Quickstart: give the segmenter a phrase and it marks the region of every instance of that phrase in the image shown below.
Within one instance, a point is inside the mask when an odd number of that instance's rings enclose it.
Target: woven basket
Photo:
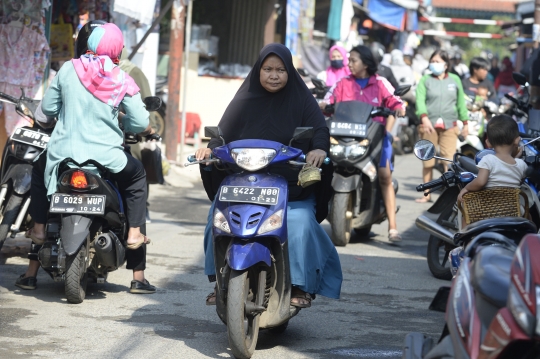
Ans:
[[[474,192],[469,192],[464,195],[462,203],[458,202],[458,206],[464,217],[465,223],[470,224],[485,219],[499,217],[522,217],[521,211],[520,195],[524,198],[524,206],[525,212],[523,217],[528,217],[528,197],[522,192],[520,188],[502,187],[497,187]]]

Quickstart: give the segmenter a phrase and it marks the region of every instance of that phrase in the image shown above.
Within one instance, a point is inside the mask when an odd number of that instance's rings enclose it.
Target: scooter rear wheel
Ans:
[[[259,296],[258,283],[259,271],[254,269],[241,271],[232,270],[229,278],[227,297],[227,327],[229,343],[234,357],[240,359],[249,359],[254,353],[258,337],[259,329],[259,322],[260,314],[250,315],[246,309],[246,303],[258,306],[262,305],[264,300],[264,291]]]
[[[78,304],[84,302],[87,284],[87,280],[86,249],[84,245],[76,253],[66,258],[65,288],[66,299],[69,303]]]

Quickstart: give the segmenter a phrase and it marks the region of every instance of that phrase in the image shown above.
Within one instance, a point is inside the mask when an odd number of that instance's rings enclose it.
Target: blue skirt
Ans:
[[[343,277],[338,254],[331,240],[315,218],[315,198],[313,196],[305,200],[289,202],[287,216],[289,258],[292,284],[307,293],[316,294],[331,298],[339,299]],[[212,216],[215,204],[211,204],[204,236],[205,258],[205,275],[216,275],[213,257],[212,232]]]

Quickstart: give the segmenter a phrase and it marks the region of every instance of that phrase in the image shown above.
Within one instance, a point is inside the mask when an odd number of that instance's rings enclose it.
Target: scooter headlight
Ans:
[[[257,234],[261,235],[262,234],[278,229],[282,227],[283,219],[283,210],[279,210],[273,214],[263,222],[263,223],[259,229]]]
[[[235,148],[237,149],[232,149],[231,154],[237,165],[242,168],[249,171],[256,171],[267,166],[274,158],[276,155],[276,151],[272,149],[252,148]]]
[[[330,150],[330,156],[332,157],[336,157],[340,158],[344,156],[345,148],[344,146],[337,144],[333,145],[331,145]]]
[[[346,154],[347,152],[347,158],[351,160],[355,160],[358,159],[364,155],[367,151],[369,143],[369,139],[365,139],[363,140],[357,144],[347,147]]]
[[[226,218],[225,217],[222,212],[217,209],[215,209],[214,213],[213,226],[227,233],[231,233],[231,231],[228,223]]]
[[[509,291],[508,302],[508,306],[514,318],[519,325],[524,331],[527,335],[532,336],[535,328],[535,319],[521,297],[518,290],[515,285],[511,283]],[[536,328],[537,332],[538,332],[538,327]],[[537,288],[537,294],[538,292],[538,286]]]

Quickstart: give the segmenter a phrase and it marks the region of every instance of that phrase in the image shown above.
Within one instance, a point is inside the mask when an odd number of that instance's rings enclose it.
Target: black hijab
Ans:
[[[264,47],[261,51],[257,61],[226,110],[219,124],[220,128],[227,143],[242,139],[262,139],[275,141],[288,145],[296,127],[314,127],[314,137],[310,140],[293,142],[292,146],[303,150],[305,154],[314,149],[329,151],[329,131],[319,106],[293,65],[291,54],[287,47],[280,44],[271,44]],[[325,165],[323,169],[321,182],[303,189],[297,184],[298,178],[298,173],[285,168],[274,168],[273,173],[280,174],[288,180],[289,186],[289,201],[301,200],[309,197],[312,193],[316,193],[316,217],[319,223],[326,218],[328,211],[328,203],[332,194],[331,184],[333,169],[332,165]],[[287,70],[288,80],[284,88],[276,93],[271,93],[264,89],[260,82],[260,70],[265,59],[272,54],[277,55],[283,62]],[[201,166],[201,175],[205,189],[210,200],[214,199],[220,184],[228,173],[212,167],[212,172],[206,172]],[[214,148],[222,145],[221,140],[213,139],[209,143],[208,148]]]
[[[292,137],[296,127],[313,127],[315,134],[310,143],[305,142],[292,144],[297,148],[301,148],[305,153],[314,149],[329,150],[329,132],[319,106],[293,65],[291,53],[288,48],[280,44],[269,44],[262,49],[257,61],[226,110],[219,124],[227,143],[242,139],[260,139],[276,141],[287,145]],[[265,59],[272,54],[277,55],[284,63],[288,76],[288,81],[283,89],[275,93],[268,92],[260,83],[260,70]],[[214,148],[221,145],[220,139],[210,141],[209,147]]]

